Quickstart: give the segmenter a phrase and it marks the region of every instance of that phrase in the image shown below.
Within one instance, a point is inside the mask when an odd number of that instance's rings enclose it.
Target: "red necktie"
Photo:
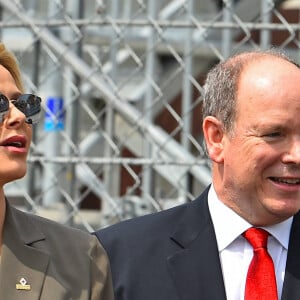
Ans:
[[[276,280],[273,261],[267,250],[267,242],[269,233],[261,228],[249,228],[243,235],[253,247],[253,257],[248,270],[246,282],[245,293],[245,300],[278,300],[277,291]]]

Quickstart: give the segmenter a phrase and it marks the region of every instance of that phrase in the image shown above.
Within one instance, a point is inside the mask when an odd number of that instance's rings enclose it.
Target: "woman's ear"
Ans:
[[[223,162],[223,152],[224,132],[223,127],[220,121],[216,118],[212,116],[207,116],[203,121],[203,132],[206,143],[207,151],[209,156],[211,160],[217,163],[219,163]]]

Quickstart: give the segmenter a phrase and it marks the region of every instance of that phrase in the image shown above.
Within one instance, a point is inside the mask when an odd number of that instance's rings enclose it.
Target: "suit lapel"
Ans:
[[[181,300],[193,300],[197,297],[202,300],[221,299],[226,299],[225,291],[215,235],[207,204],[207,193],[205,193],[196,200],[191,205],[187,206],[181,222],[171,238],[177,246],[171,255],[167,259],[170,271]],[[290,237],[286,268],[282,295],[281,300],[299,300],[300,290],[300,212],[294,216]]]
[[[7,210],[4,228],[3,242],[1,255],[0,274],[0,299],[12,300],[16,300],[20,299],[25,300],[35,300],[40,299],[41,290],[44,282],[45,274],[49,260],[49,255],[41,250],[32,247],[32,244],[41,241],[45,239],[43,235],[32,221],[23,213],[18,211],[7,204]],[[27,282],[27,286],[30,290],[17,289],[15,285],[20,283],[21,278],[24,278]]]
[[[292,226],[291,231],[289,245],[285,275],[284,283],[283,285],[282,300],[300,300],[300,261],[299,257],[300,253],[300,213],[297,213],[294,217]]]
[[[208,208],[207,197],[207,193],[205,193],[190,205],[186,206],[186,210],[178,227],[171,237],[172,241],[176,243],[177,247],[173,253],[167,259],[169,268],[181,300],[195,300],[198,296],[198,299],[205,300],[217,299],[219,300],[226,299],[225,290],[215,235]]]

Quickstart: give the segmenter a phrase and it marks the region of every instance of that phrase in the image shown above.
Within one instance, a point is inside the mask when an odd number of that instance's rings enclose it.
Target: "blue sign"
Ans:
[[[65,117],[64,102],[62,98],[60,97],[49,97],[47,100],[46,105],[46,109],[44,123],[44,130],[47,132],[60,131],[64,130]]]

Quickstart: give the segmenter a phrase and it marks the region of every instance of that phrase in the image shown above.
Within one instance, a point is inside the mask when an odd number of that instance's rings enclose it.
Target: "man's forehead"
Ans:
[[[294,64],[281,58],[277,57],[268,56],[268,57],[259,58],[259,59],[245,65],[240,75],[240,82],[246,81],[245,84],[250,83],[261,84],[262,86],[266,86],[266,83],[272,81],[285,87],[285,80],[292,76],[296,76],[296,77],[300,76],[300,69]],[[248,86],[248,89],[251,89],[251,86]]]

